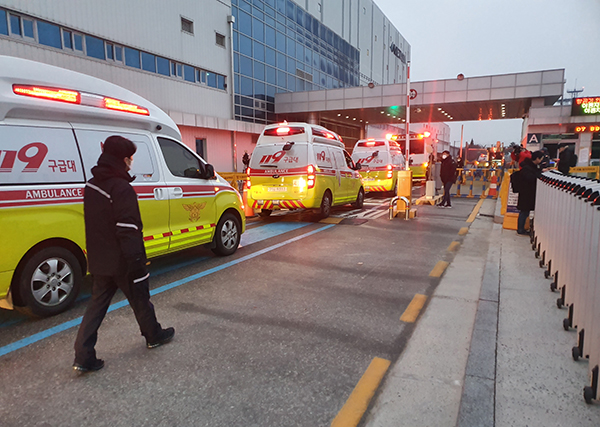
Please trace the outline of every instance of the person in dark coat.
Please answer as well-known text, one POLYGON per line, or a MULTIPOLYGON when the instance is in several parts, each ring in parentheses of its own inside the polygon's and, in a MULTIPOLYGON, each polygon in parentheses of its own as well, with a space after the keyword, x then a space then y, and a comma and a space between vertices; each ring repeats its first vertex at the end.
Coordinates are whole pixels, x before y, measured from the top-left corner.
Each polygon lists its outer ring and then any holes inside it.
POLYGON ((444 151, 442 154, 442 157, 440 173, 440 177, 444 187, 444 195, 440 204, 438 206, 443 207, 451 208, 451 201, 450 192, 452 185, 456 182, 457 176, 457 169, 456 164, 448 151, 444 151))
POLYGON ((520 163, 521 169, 519 172, 518 185, 518 199, 517 208, 519 211, 517 233, 521 235, 526 235, 530 234, 525 229, 526 221, 530 214, 530 211, 535 209, 536 188, 537 180, 541 174, 541 170, 537 167, 542 161, 545 154, 541 151, 537 151, 532 154, 531 158, 526 158, 520 163))
POLYGON ((137 148, 133 142, 120 136, 110 136, 103 145, 103 151, 96 166, 92 170, 93 177, 86 185, 84 196, 84 212, 88 268, 93 280, 91 299, 84 315, 74 346, 75 352, 74 369, 81 372, 96 371, 104 367, 104 361, 96 357, 95 345, 97 341, 98 330, 106 314, 113 296, 118 288, 122 290, 134 312, 137 322, 149 348, 153 348, 166 343, 174 337, 174 328, 163 329, 156 318, 154 307, 150 300, 147 263, 142 231, 142 223, 136 193, 130 183, 135 179, 128 174, 137 148))
POLYGON ((559 160, 557 169, 565 175, 569 175, 570 168, 576 166, 577 162, 574 151, 573 147, 572 147, 565 143, 558 143, 559 160))

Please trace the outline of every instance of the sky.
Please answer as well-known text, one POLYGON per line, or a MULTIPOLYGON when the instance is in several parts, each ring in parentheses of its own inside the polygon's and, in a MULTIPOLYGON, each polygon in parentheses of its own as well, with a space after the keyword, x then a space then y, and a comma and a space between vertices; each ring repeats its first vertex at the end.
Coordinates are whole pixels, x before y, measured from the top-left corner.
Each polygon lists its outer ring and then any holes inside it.
MULTIPOLYGON (((600 0, 374 0, 411 46, 411 81, 418 81, 454 78, 461 73, 468 77, 564 68, 566 80, 565 90, 585 89, 579 96, 600 96, 600 0)), ((464 140, 486 145, 501 141, 507 145, 520 140, 523 120, 508 120, 460 122, 451 124, 451 144, 459 145, 461 133, 461 124, 464 124, 464 140)))

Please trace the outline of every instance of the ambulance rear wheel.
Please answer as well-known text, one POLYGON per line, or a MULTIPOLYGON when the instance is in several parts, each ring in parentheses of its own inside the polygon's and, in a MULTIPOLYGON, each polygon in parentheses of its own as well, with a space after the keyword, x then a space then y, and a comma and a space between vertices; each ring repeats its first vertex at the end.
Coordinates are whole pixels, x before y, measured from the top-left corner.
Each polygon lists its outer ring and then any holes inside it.
POLYGON ((330 215, 331 211, 332 202, 332 198, 331 194, 329 190, 326 190, 323 196, 321 204, 319 213, 322 218, 326 218, 330 215))
POLYGON ((42 317, 55 315, 64 311, 71 306, 78 294, 83 279, 83 275, 79 261, 69 250, 61 247, 48 247, 37 252, 27 260, 22 269, 19 279, 19 291, 21 300, 33 315, 42 317))
POLYGON ((364 199, 365 195, 364 190, 363 188, 360 188, 355 203, 353 203, 353 205, 355 208, 362 209, 364 205, 364 199))
POLYGON ((267 209, 261 209, 261 213, 260 211, 259 216, 264 217, 269 217, 271 215, 272 211, 273 210, 267 209))
POLYGON ((233 254, 237 249, 240 243, 241 231, 240 223, 236 216, 231 213, 225 213, 220 219, 216 227, 214 240, 215 244, 215 248, 212 249, 215 254, 225 256, 233 254))

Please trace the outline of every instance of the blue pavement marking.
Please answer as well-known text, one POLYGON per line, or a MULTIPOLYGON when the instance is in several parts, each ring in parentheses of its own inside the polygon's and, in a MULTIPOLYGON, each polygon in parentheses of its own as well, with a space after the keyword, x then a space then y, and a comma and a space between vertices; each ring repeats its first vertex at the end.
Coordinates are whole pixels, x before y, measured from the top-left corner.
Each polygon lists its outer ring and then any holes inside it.
MULTIPOLYGON (((285 223, 274 223, 262 225, 259 227, 255 227, 251 230, 247 229, 241 238, 241 246, 247 246, 276 236, 291 231, 301 228, 310 224, 302 222, 290 223, 285 223)), ((211 257, 199 257, 167 266, 161 267, 155 269, 151 267, 150 271, 152 276, 156 276, 211 259, 211 257)), ((8 327, 22 322, 29 319, 25 316, 5 322, 0 322, 0 329, 8 327)), ((76 302, 86 301, 92 295, 88 292, 82 292, 78 297, 76 302)))
POLYGON ((241 247, 245 246, 265 240, 272 237, 310 225, 312 223, 304 222, 275 222, 277 223, 272 223, 248 230, 241 236, 241 247))
MULTIPOLYGON (((335 224, 330 224, 304 234, 295 237, 232 261, 210 269, 179 280, 152 290, 150 294, 155 295, 198 279, 233 266, 302 239, 328 229, 335 226, 335 224)), ((2 347, 0 347, 0 357, 59 333, 79 325, 82 320, 82 316, 71 320, 2 347)), ((123 300, 110 306, 107 312, 110 312, 129 305, 128 300, 123 300)))

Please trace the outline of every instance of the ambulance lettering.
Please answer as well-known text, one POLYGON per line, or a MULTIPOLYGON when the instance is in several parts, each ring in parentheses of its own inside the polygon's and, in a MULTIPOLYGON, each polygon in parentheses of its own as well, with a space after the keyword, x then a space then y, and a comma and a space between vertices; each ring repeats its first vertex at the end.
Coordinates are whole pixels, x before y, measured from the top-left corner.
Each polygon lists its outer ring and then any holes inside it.
POLYGON ((83 188, 66 188, 64 189, 58 189, 36 190, 30 190, 26 191, 26 199, 43 199, 66 198, 76 198, 83 197, 83 188))
POLYGON ((328 163, 330 166, 331 164, 331 158, 326 156, 326 155, 325 151, 323 151, 319 153, 316 153, 318 163, 319 162, 328 163))
POLYGON ((299 163, 299 157, 290 156, 286 156, 286 151, 282 150, 272 154, 263 156, 260 161, 260 164, 277 163, 282 160, 286 163, 299 163))
POLYGON ((44 144, 40 142, 33 142, 22 147, 19 151, 5 150, 0 151, 0 158, 2 159, 0 163, 0 172, 12 172, 16 159, 26 164, 22 172, 37 172, 48 152, 48 147, 44 144))
POLYGON ((365 164, 370 164, 371 162, 380 164, 383 163, 383 160, 378 158, 378 152, 374 152, 369 156, 358 160, 357 163, 365 164))

